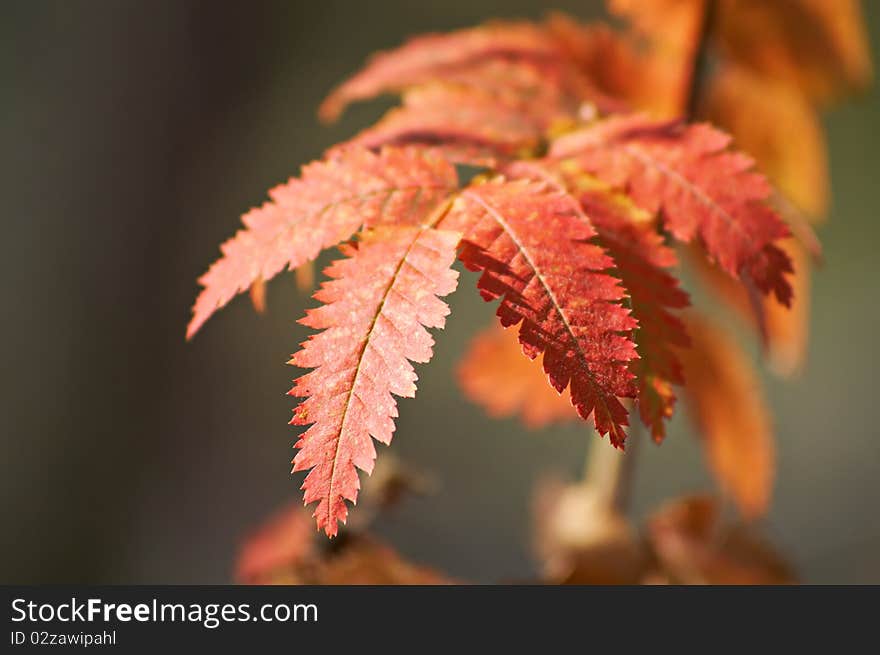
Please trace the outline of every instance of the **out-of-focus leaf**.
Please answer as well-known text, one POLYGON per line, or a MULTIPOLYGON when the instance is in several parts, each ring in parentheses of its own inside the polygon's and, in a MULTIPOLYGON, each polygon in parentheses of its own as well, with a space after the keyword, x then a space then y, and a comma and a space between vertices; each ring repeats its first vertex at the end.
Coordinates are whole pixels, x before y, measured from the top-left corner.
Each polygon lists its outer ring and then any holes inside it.
POLYGON ((454 583, 451 579, 429 568, 414 564, 406 560, 392 548, 372 538, 362 536, 356 538, 317 568, 312 579, 306 578, 304 584, 339 585, 441 585, 454 583))
POLYGON ((559 91, 578 103, 591 100, 601 104, 608 100, 594 87, 586 76, 574 66, 564 50, 544 25, 522 21, 494 21, 481 26, 443 34, 422 35, 411 39, 398 48, 374 55, 363 69, 334 90, 322 104, 319 113, 323 120, 335 120, 350 102, 371 98, 383 93, 397 93, 425 83, 456 81, 491 62, 499 61, 518 62, 539 66, 546 76, 556 80, 559 91))
POLYGON ((266 283, 262 278, 258 278, 250 285, 249 294, 253 307, 257 313, 262 314, 266 312, 266 283))
POLYGON ((758 376, 737 342, 725 330, 703 318, 691 313, 686 322, 692 347, 681 350, 685 381, 685 399, 691 415, 702 438, 709 466, 722 489, 731 496, 745 517, 757 517, 766 511, 771 497, 775 463, 775 450, 769 413, 765 405, 758 376))
POLYGON ((761 169, 770 179, 781 193, 814 220, 824 217, 829 202, 829 182, 825 138, 817 113, 808 100, 788 82, 759 75, 741 67, 728 67, 712 79, 706 103, 705 115, 711 121, 726 130, 733 136, 735 145, 756 159, 761 169))
POLYGON ((709 288, 714 296, 730 307, 755 329, 762 342, 771 368, 778 376, 789 377, 798 374, 805 365, 809 342, 809 323, 811 292, 811 256, 800 242, 794 239, 787 239, 779 244, 792 260, 795 271, 791 279, 794 292, 791 307, 786 307, 773 297, 762 297, 749 291, 708 263, 699 253, 687 259, 702 280, 709 288))
POLYGON ((550 385, 539 361, 531 360, 524 355, 515 330, 494 323, 475 336, 457 369, 457 379, 466 396, 473 402, 483 407, 491 416, 500 417, 519 415, 528 427, 539 428, 553 422, 577 420, 578 416, 571 403, 569 391, 565 389, 561 394, 550 385))
POLYGON ((315 530, 313 521, 299 502, 294 502, 283 509, 270 519, 245 541, 239 553, 236 566, 235 578, 240 582, 248 584, 266 584, 286 571, 294 569, 313 557, 316 551, 314 542, 315 530))
POLYGON ((864 89, 873 77, 869 46, 858 0, 720 0, 717 28, 723 49, 734 60, 766 75, 792 83, 815 102, 830 102, 848 93, 864 89))
POLYGON ((309 292, 313 290, 315 285, 315 261, 310 261, 298 266, 295 270, 296 287, 303 292, 309 292))
POLYGON ((299 503, 288 507, 271 519, 243 544, 237 564, 236 579, 245 584, 344 585, 374 585, 449 584, 449 579, 428 568, 410 563, 390 547, 364 534, 346 534, 339 542, 316 544, 314 522, 299 503))
POLYGON ((657 569, 646 576, 646 581, 654 583, 695 584, 730 584, 749 585, 772 584, 792 584, 796 582, 792 569, 782 556, 753 532, 741 526, 729 526, 722 523, 719 506, 712 498, 697 496, 672 501, 655 513, 648 522, 647 537, 656 558, 657 569))
MULTIPOLYGON (((642 54, 637 67, 640 91, 629 99, 636 100, 636 107, 650 112, 659 118, 680 118, 689 108, 691 87, 696 70, 698 49, 708 6, 707 0, 607 0, 608 8, 610 12, 626 19, 639 39, 638 49, 642 54)), ((626 57, 620 57, 621 61, 626 61, 626 57)))
POLYGON ((403 97, 403 105, 388 112, 378 123, 359 134, 351 143, 373 149, 386 145, 405 145, 411 143, 435 145, 454 161, 478 166, 493 165, 496 159, 507 159, 519 155, 525 155, 537 148, 546 131, 558 120, 566 120, 567 114, 545 98, 528 96, 518 97, 492 93, 484 88, 445 83, 420 86, 406 92, 403 97))

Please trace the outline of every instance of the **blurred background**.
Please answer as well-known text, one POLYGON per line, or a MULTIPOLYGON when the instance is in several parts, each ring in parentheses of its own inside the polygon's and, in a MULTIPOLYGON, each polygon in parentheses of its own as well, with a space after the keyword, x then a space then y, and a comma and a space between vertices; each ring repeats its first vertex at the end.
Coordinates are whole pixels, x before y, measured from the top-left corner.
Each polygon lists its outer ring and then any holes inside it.
MULTIPOLYGON (((314 110, 333 85, 358 68, 367 55, 417 32, 465 27, 492 17, 539 17, 551 6, 532 0, 251 2, 5 1, 0 26, 4 206, 1 267, 7 293, 2 304, 2 387, 0 391, 1 582, 220 583, 229 581, 241 538, 279 506, 298 496, 301 477, 288 474, 295 433, 286 425, 293 403, 285 394, 296 371, 283 364, 307 333, 294 322, 313 301, 296 290, 292 275, 283 275, 268 287, 269 314, 258 316, 243 297, 212 319, 191 344, 182 338, 200 276, 239 224, 239 215, 306 162, 377 118, 390 102, 356 106, 337 126, 319 127, 314 110)), ((880 441, 875 413, 880 305, 876 302, 880 151, 880 94, 872 91, 826 116, 834 197, 830 220, 821 232, 826 262, 815 278, 810 361, 801 378, 789 383, 766 375, 766 387, 777 425, 779 464, 774 505, 762 527, 810 583, 880 583, 880 441)), ((474 277, 466 277, 451 299, 455 316, 438 339, 433 364, 421 368, 419 397, 401 402, 394 453, 441 482, 438 494, 408 502, 376 527, 407 556, 472 581, 524 579, 534 574, 530 510, 535 483, 550 473, 574 477, 581 469, 588 433, 581 425, 529 433, 515 420, 493 421, 463 399, 453 382, 454 365, 475 330, 489 322, 494 310, 473 292, 474 277)), ((665 497, 713 487, 687 422, 678 418, 665 445, 640 447, 633 511, 641 517, 665 497)), ((600 0, 557 1, 551 5, 585 19, 602 13, 600 0)), ((880 43, 880 5, 863 3, 872 43, 880 43)))

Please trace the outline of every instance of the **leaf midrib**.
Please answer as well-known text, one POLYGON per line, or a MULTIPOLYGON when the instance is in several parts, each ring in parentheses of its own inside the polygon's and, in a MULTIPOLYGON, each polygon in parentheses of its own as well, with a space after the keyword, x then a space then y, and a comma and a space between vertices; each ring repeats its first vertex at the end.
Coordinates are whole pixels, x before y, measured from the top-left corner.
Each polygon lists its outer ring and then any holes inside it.
POLYGON ((336 438, 336 443, 330 475, 330 485, 328 489, 325 530, 331 520, 338 520, 331 516, 331 511, 334 494, 335 476, 343 435, 352 401, 355 396, 355 390, 362 371, 362 365, 366 351, 370 347, 376 324, 394 287, 400 273, 415 245, 421 236, 428 230, 432 229, 443 217, 450 204, 451 199, 447 198, 446 202, 439 205, 435 217, 420 226, 411 226, 418 230, 391 275, 376 312, 372 318, 363 346, 358 356, 355 374, 348 396, 336 438))
MULTIPOLYGON (((545 280, 539 268, 529 255, 528 251, 517 237, 515 232, 499 212, 475 193, 465 191, 461 194, 471 199, 483 208, 506 232, 534 272, 536 277, 549 297, 557 314, 559 315, 568 334, 577 349, 590 384, 594 391, 594 395, 601 404, 607 419, 614 419, 604 398, 604 392, 597 385, 593 374, 589 367, 589 361, 580 344, 567 317, 554 293, 545 280)), ((608 420, 612 425, 616 426, 615 420, 608 420)))

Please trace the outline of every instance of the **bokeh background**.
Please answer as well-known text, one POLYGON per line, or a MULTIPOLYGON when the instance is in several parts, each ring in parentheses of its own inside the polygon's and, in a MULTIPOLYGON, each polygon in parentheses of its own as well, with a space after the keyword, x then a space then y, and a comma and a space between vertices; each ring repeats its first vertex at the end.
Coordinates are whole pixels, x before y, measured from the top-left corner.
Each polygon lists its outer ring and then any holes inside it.
MULTIPOLYGON (((320 127, 313 112, 333 84, 355 70, 370 51, 395 45, 412 33, 463 27, 493 17, 537 17, 554 7, 584 18, 602 13, 599 0, 545 2, 523 0, 252 2, 4 1, 0 23, 2 171, 2 380, 0 384, 1 582, 220 583, 230 580, 237 543, 266 515, 298 495, 299 478, 288 475, 294 434, 286 424, 293 401, 284 395, 295 371, 282 364, 307 333, 294 322, 311 302, 286 274, 269 286, 269 314, 259 317, 242 298, 211 320, 191 344, 182 339, 198 276, 217 255, 217 245, 236 229, 240 214, 305 163, 380 115, 387 101, 355 107, 338 126, 320 127)), ((805 581, 820 583, 880 583, 880 441, 876 420, 880 309, 877 302, 880 195, 880 96, 876 90, 826 116, 835 199, 831 219, 821 233, 827 264, 816 276, 810 364, 796 382, 765 379, 778 430, 779 465, 774 506, 763 528, 793 560, 805 581)), ((492 421, 463 399, 453 383, 453 366, 474 330, 490 321, 494 308, 479 301, 470 276, 452 297, 454 320, 439 334, 434 362, 420 369, 420 396, 403 402, 393 449, 397 455, 439 480, 438 494, 408 502, 378 525, 379 531, 410 557, 480 583, 532 575, 530 506, 535 483, 549 473, 571 477, 581 469, 588 433, 579 426, 529 433, 514 420, 492 421)), ((685 420, 676 420, 663 447, 640 447, 633 511, 638 518, 663 498, 712 486, 685 420)), ((880 4, 863 3, 873 42, 880 43, 880 4)))

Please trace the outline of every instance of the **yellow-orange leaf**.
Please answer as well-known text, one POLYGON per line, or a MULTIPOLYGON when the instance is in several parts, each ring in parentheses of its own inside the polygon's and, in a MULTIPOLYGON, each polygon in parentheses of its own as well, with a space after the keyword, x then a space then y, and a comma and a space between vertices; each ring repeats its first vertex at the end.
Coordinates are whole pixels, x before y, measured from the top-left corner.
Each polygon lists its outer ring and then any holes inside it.
POLYGON ((730 495, 744 516, 755 517, 765 513, 770 499, 775 466, 774 446, 769 414, 764 402, 757 373, 734 339, 723 329, 705 319, 690 315, 687 321, 688 333, 692 342, 691 348, 681 350, 681 359, 684 366, 685 396, 689 410, 703 439, 709 466, 724 491, 730 495))
POLYGON ((787 82, 760 75, 741 67, 730 66, 712 80, 705 108, 706 118, 728 131, 734 138, 735 145, 756 159, 761 169, 771 180, 782 194, 813 219, 821 218, 827 210, 829 195, 829 182, 825 139, 822 127, 815 109, 796 87, 787 82))
POLYGON ((567 387, 561 395, 548 382, 539 360, 531 360, 524 356, 515 330, 494 323, 475 336, 457 369, 458 381, 466 396, 473 402, 483 407, 491 417, 501 417, 519 415, 528 427, 538 428, 553 422, 575 420, 579 418, 571 403, 569 391, 567 387))
POLYGON ((637 33, 671 45, 668 47, 678 47, 692 37, 694 23, 698 23, 707 3, 703 0, 608 0, 607 5, 610 12, 628 20, 637 33))
POLYGON ((869 83, 872 73, 870 54, 858 0, 722 0, 717 27, 725 51, 735 60, 763 73, 792 82, 811 98, 820 102, 831 101, 848 92, 862 89, 869 83))
POLYGON ((701 31, 707 16, 708 2, 701 0, 609 0, 608 7, 611 12, 628 20, 641 40, 641 50, 644 54, 639 65, 639 86, 644 90, 634 98, 638 108, 649 111, 659 117, 672 118, 680 117, 688 108, 691 83, 694 74, 701 31))

